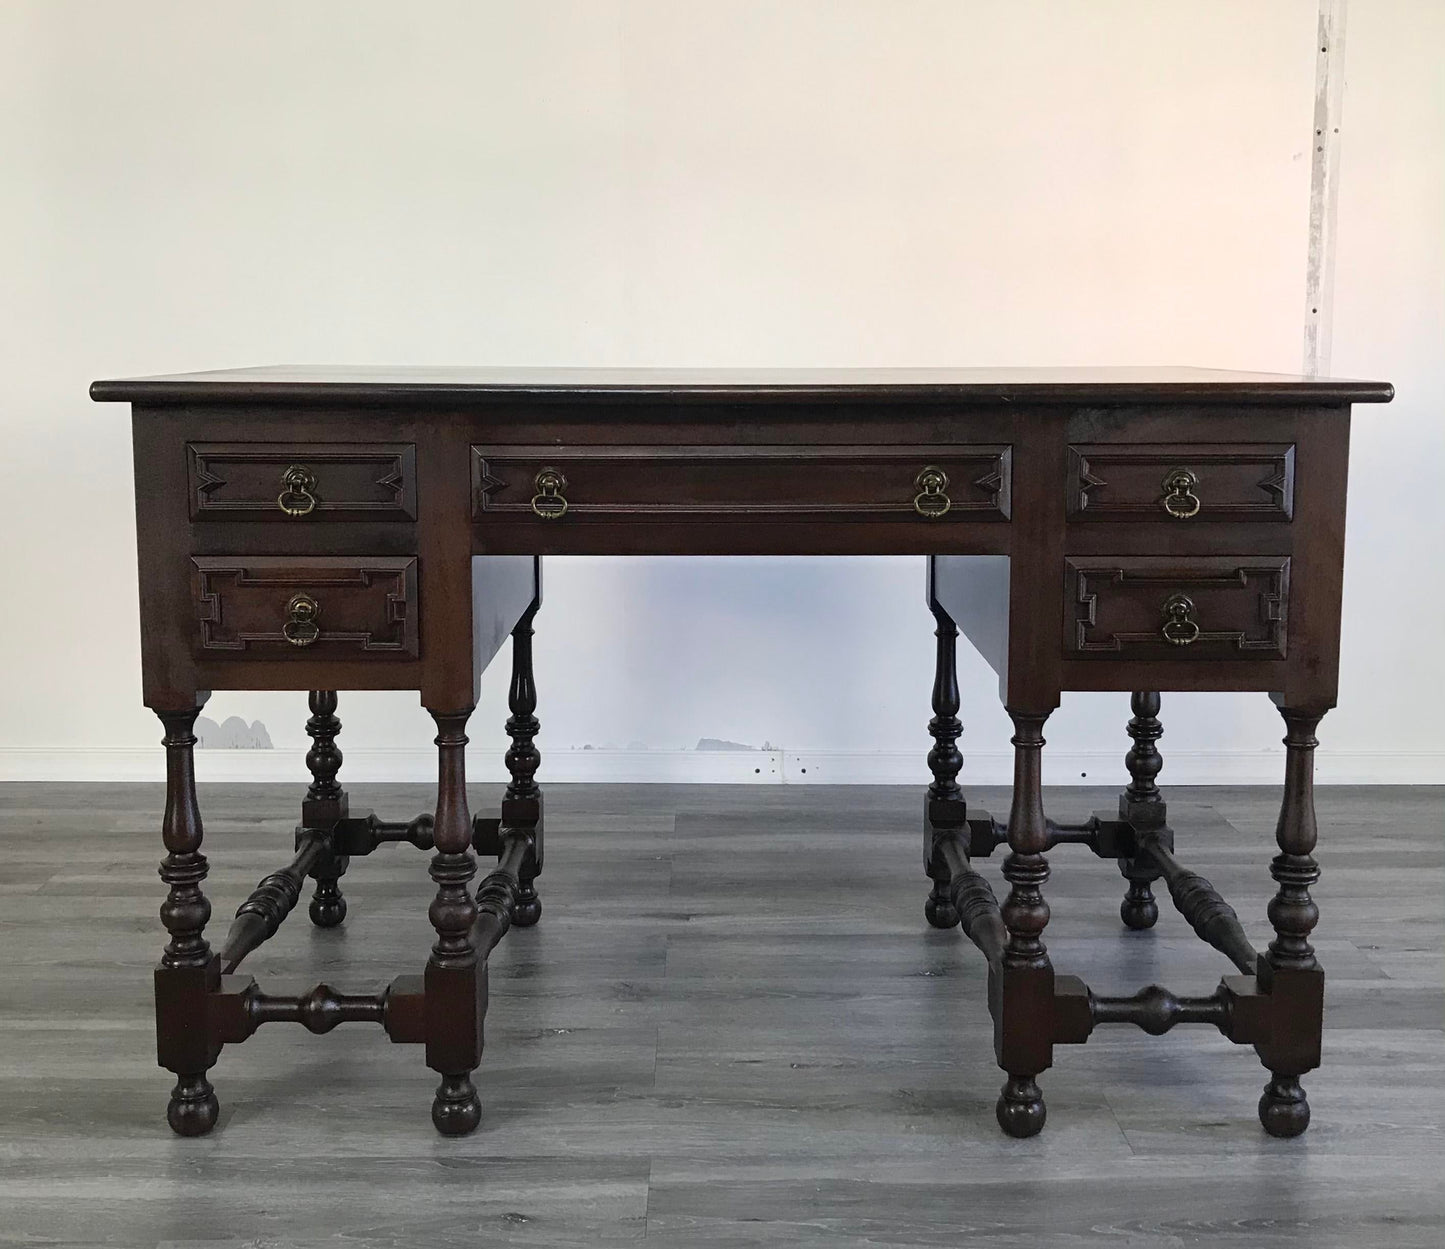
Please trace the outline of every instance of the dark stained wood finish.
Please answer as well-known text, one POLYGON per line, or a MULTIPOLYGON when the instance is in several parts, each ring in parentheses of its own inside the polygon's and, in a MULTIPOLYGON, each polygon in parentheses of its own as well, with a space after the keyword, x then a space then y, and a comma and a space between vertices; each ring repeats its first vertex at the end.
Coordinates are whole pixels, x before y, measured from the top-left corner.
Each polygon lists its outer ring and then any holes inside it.
MULTIPOLYGON (((1157 692, 1136 691, 1131 694, 1131 717, 1126 728, 1132 744, 1125 756, 1125 765, 1131 780, 1119 799, 1119 816, 1136 829, 1162 832, 1167 827, 1167 807, 1156 781, 1164 763, 1156 744, 1164 732, 1158 716, 1162 699, 1157 692)), ((1119 859, 1121 872, 1129 883, 1120 911, 1122 922, 1133 931, 1152 928, 1158 917, 1158 907, 1150 886, 1161 874, 1159 866, 1147 855, 1130 854, 1119 859)))
POLYGON ((281 656, 324 655, 358 651, 370 656, 418 657, 418 617, 416 560, 411 558, 241 557, 192 557, 200 650, 204 651, 259 652, 281 656), (304 614, 297 610, 298 601, 312 604, 304 614))
POLYGON ((1169 520, 1192 525, 1221 520, 1289 520, 1293 513, 1294 447, 1244 444, 1217 446, 1190 444, 1104 444, 1073 445, 1069 448, 1068 511, 1072 521, 1119 520, 1169 520))
POLYGON ((1041 777, 1042 728, 1047 716, 1010 711, 1015 730, 1012 742, 1015 752, 1013 795, 1008 825, 1009 852, 1002 869, 1011 889, 1000 910, 1009 937, 996 975, 991 981, 991 1004, 994 1012, 996 1057, 1008 1076, 995 1108, 999 1124, 1009 1135, 1020 1138, 1035 1135, 1044 1127, 1047 1110, 1035 1078, 1052 1063, 1052 1029, 1049 1022, 1056 978, 1042 937, 1051 913, 1041 891, 1051 872, 1045 853, 1050 839, 1042 804, 1041 777))
POLYGON ((1312 854, 1318 837, 1313 790, 1313 754, 1318 743, 1314 735, 1324 711, 1280 705, 1286 725, 1286 777, 1276 836, 1280 853, 1271 861, 1270 872, 1279 887, 1268 905, 1268 915, 1276 934, 1262 962, 1261 976, 1273 999, 1282 1004, 1275 1029, 1255 1047, 1272 1074, 1259 1103, 1261 1123, 1272 1136, 1289 1137, 1302 1133, 1310 1122, 1310 1108, 1299 1077, 1319 1065, 1324 977, 1309 938, 1320 916, 1309 890, 1319 880, 1320 869, 1312 854))
POLYGON ((140 403, 299 404, 312 406, 453 405, 491 396, 617 398, 772 397, 833 400, 850 397, 882 402, 931 397, 983 401, 1077 404, 1108 403, 1162 404, 1251 402, 1293 404, 1306 400, 1336 403, 1387 402, 1394 394, 1388 383, 1185 367, 983 368, 777 368, 773 369, 372 366, 265 366, 95 382, 90 389, 93 400, 140 403))
POLYGON ((464 749, 468 741, 464 729, 472 708, 454 712, 431 710, 438 727, 439 774, 437 804, 433 829, 435 852, 428 870, 438 889, 428 913, 437 934, 425 972, 427 1065, 442 1075, 432 1106, 432 1121, 443 1135, 465 1135, 480 1122, 480 1102, 470 1074, 481 1061, 482 1023, 486 1007, 486 972, 472 937, 478 911, 467 885, 478 870, 472 851, 472 830, 465 783, 464 749))
POLYGON ((511 742, 503 760, 511 778, 503 797, 500 824, 508 830, 520 830, 527 835, 527 852, 517 868, 515 890, 511 900, 510 921, 520 927, 534 926, 541 918, 541 902, 534 883, 543 867, 543 794, 535 779, 542 758, 534 740, 542 727, 536 715, 537 691, 533 669, 533 625, 542 600, 540 558, 536 562, 534 597, 512 632, 512 669, 509 687, 509 716, 504 725, 511 742))
POLYGON ((170 937, 155 973, 158 1061, 178 1076, 167 1109, 167 1120, 177 1135, 190 1136, 208 1133, 218 1117, 218 1100, 207 1076, 221 1049, 204 1027, 195 1027, 196 1021, 205 1017, 208 998, 219 982, 219 961, 203 934, 212 909, 202 887, 209 868, 202 848, 203 828, 196 795, 193 764, 194 724, 202 707, 199 703, 190 709, 158 712, 165 728, 166 772, 166 802, 161 834, 167 852, 159 871, 169 890, 159 914, 170 937))
POLYGON ((1135 556, 1115 560, 1072 557, 1066 561, 1068 592, 1064 647, 1073 655, 1108 659, 1141 656, 1184 663, 1215 659, 1283 659, 1286 651, 1289 602, 1289 559, 1185 558, 1135 556))
POLYGON ((534 556, 490 556, 478 555, 471 558, 471 575, 473 638, 474 697, 478 692, 481 674, 503 647, 514 638, 515 628, 523 616, 540 600, 540 559, 534 556))
POLYGON ((284 868, 265 877, 239 907, 220 954, 223 974, 231 974, 248 954, 274 935, 298 902, 304 881, 328 846, 329 838, 325 832, 307 830, 299 840, 297 852, 292 862, 284 868))
MULTIPOLYGON (((1046 1114, 1037 1081, 1057 1044, 1080 1043, 1099 1025, 1126 1021, 1152 1031, 1202 1021, 1255 1048, 1271 1074, 1260 1117, 1275 1135, 1302 1131, 1309 1112, 1298 1078, 1318 1064, 1322 976, 1311 949, 1314 826, 1307 776, 1314 723, 1336 700, 1350 404, 1389 400, 1388 384, 1193 370, 609 370, 269 368, 95 383, 94 398, 132 402, 145 701, 167 724, 166 925, 172 939, 156 981, 161 1063, 178 1075, 169 1117, 178 1132, 207 1131, 217 1112, 207 1075, 222 1047, 277 1019, 322 1031, 345 1019, 380 1021, 393 1041, 422 1044, 441 1080, 432 1114, 443 1133, 469 1132, 481 1114, 471 1074, 481 1059, 487 951, 508 927, 536 920, 542 834, 531 645, 542 554, 929 554, 928 598, 939 638, 924 846, 931 923, 962 922, 989 960, 996 1059, 1007 1074, 998 1121, 1015 1136, 1038 1132, 1046 1114), (328 835, 308 870, 318 879, 318 924, 345 913, 335 879, 347 858, 399 839, 433 851, 435 945, 423 976, 401 976, 384 994, 267 995, 247 976, 224 976, 206 942, 200 824, 190 773, 190 726, 210 689, 311 690, 312 781, 301 831, 328 835), (1286 712, 1290 762, 1276 858, 1275 941, 1254 975, 1226 976, 1213 996, 1191 999, 1158 986, 1118 999, 1054 971, 1044 944, 1049 847, 1079 843, 1118 862, 1130 884, 1122 915, 1137 928, 1157 914, 1148 885, 1164 873, 1191 922, 1240 964, 1244 953, 1221 897, 1176 862, 1156 783, 1158 689, 1268 691, 1286 712), (398 822, 349 811, 336 777, 336 689, 415 689, 438 723, 439 782, 435 817, 398 822), (1072 826, 1048 821, 1039 791, 1043 725, 1066 689, 1132 691, 1130 779, 1118 812, 1072 826), (968 811, 960 789, 955 644, 960 629, 993 666, 1015 727, 1016 781, 1008 824, 968 811), (513 643, 508 791, 500 818, 469 815, 461 754, 481 672, 509 635, 513 643), (1003 905, 967 861, 1008 840, 1003 905), (474 850, 499 856, 478 920, 474 850)), ((288 907, 293 872, 256 901, 263 930, 288 907)))
POLYGON ((1201 939, 1227 956, 1241 972, 1252 976, 1257 969, 1258 955, 1244 931, 1235 912, 1206 878, 1181 866, 1157 833, 1147 833, 1139 837, 1141 857, 1146 855, 1156 861, 1166 882, 1171 898, 1182 916, 1187 920, 1201 939))
POLYGON ((960 913, 954 901, 954 873, 939 845, 939 832, 965 828, 968 808, 956 779, 964 761, 957 745, 963 726, 958 717, 961 699, 957 677, 956 651, 958 627, 936 598, 930 578, 928 602, 935 619, 936 661, 932 700, 933 715, 927 729, 935 741, 926 758, 933 777, 925 795, 924 828, 924 867, 933 884, 925 905, 925 918, 933 927, 948 928, 960 923, 960 913))
POLYGON ((1010 454, 1008 446, 875 446, 803 447, 796 444, 776 446, 591 447, 587 446, 473 446, 473 519, 520 516, 530 522, 547 504, 539 474, 550 471, 558 476, 551 500, 565 500, 566 512, 551 518, 567 524, 667 517, 679 522, 767 516, 804 517, 817 521, 890 519, 917 522, 916 502, 926 491, 918 476, 930 468, 941 474, 939 499, 947 511, 936 519, 957 521, 966 517, 1007 520, 1010 507, 1010 454))
POLYGON ((337 518, 406 521, 416 520, 415 448, 407 444, 321 444, 236 442, 232 443, 194 443, 189 446, 192 520, 260 520, 297 525, 337 518))
MULTIPOLYGON (((339 701, 336 691, 313 691, 308 693, 309 717, 304 729, 314 742, 304 761, 313 778, 303 801, 298 848, 305 832, 314 830, 329 831, 349 815, 349 800, 337 777, 344 757, 335 742, 342 724, 336 713, 339 701)), ((315 890, 309 909, 310 920, 319 927, 332 928, 340 925, 347 915, 347 904, 338 882, 350 864, 347 855, 340 852, 328 836, 308 871, 315 882, 315 890)))

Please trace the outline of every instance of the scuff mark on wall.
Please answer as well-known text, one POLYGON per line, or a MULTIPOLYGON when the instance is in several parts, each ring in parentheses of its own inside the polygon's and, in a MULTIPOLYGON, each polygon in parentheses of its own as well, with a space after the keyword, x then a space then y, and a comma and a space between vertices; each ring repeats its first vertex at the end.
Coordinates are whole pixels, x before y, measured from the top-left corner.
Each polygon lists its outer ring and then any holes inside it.
POLYGON ((197 719, 194 731, 197 739, 197 748, 208 749, 273 749, 273 744, 265 724, 258 719, 249 724, 239 716, 229 716, 220 725, 208 717, 202 716, 197 719))

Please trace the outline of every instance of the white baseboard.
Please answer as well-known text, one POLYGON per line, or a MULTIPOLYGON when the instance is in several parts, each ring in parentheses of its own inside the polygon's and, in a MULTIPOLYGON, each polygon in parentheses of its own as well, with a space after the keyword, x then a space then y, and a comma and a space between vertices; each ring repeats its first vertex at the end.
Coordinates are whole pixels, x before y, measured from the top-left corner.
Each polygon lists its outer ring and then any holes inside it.
MULTIPOLYGON (((922 753, 888 752, 784 752, 783 782, 792 783, 849 784, 924 784, 930 779, 922 753)), ((1316 754, 1316 784, 1445 784, 1445 752, 1331 752, 1321 748, 1316 754)), ((1281 748, 1264 751, 1166 752, 1160 779, 1162 785, 1282 785, 1285 753, 1281 748)), ((1126 780, 1121 750, 1087 752, 1043 751, 1043 780, 1046 785, 1115 785, 1126 780)), ((1006 786, 1012 784, 1013 756, 1009 752, 965 752, 960 784, 1006 786)))
MULTIPOLYGON (((762 751, 643 751, 573 750, 543 751, 542 782, 765 784, 925 784, 928 778, 923 751, 894 752, 762 751)), ((0 781, 158 781, 164 778, 164 755, 158 748, 0 748, 0 781)), ((1332 752, 1322 749, 1316 755, 1316 781, 1320 784, 1445 784, 1445 752, 1332 752)), ((1161 782, 1167 785, 1280 784, 1283 776, 1283 750, 1254 751, 1182 752, 1166 755, 1161 782)), ((197 750, 196 771, 200 781, 266 782, 306 780, 302 751, 279 750, 197 750)), ((435 752, 427 748, 346 748, 344 776, 358 782, 433 782, 436 776, 435 752)), ((1044 782, 1051 785, 1115 785, 1123 778, 1122 751, 1071 752, 1044 750, 1044 782)), ((1012 777, 1012 754, 1005 752, 967 753, 960 779, 964 785, 1009 785, 1012 777)), ((468 779, 485 783, 508 779, 498 752, 473 750, 468 757, 468 779)))

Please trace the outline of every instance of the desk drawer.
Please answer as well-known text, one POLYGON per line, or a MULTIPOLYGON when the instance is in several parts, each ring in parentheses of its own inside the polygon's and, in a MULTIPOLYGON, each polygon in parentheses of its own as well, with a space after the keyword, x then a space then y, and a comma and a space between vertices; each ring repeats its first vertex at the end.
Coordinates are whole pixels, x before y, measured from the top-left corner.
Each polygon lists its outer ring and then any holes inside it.
POLYGON ((359 654, 413 658, 418 656, 417 560, 413 557, 207 557, 192 557, 192 581, 200 653, 218 658, 227 653, 262 653, 271 658, 283 655, 354 658, 359 654))
POLYGON ((768 516, 852 520, 894 517, 919 525, 960 519, 1007 520, 1010 509, 1010 449, 1006 446, 713 446, 645 447, 479 446, 472 447, 473 519, 528 517, 559 524, 662 516, 680 521, 759 518, 768 516))
POLYGON ((1084 444, 1070 446, 1066 491, 1068 515, 1072 521, 1161 519, 1193 524, 1215 520, 1290 521, 1293 508, 1294 446, 1275 444, 1237 444, 1229 446, 1194 444, 1084 444))
POLYGON ((1216 659, 1281 659, 1285 657, 1290 560, 1286 557, 1239 556, 1235 557, 1074 557, 1066 560, 1064 648, 1068 658, 1131 657, 1188 661, 1216 659))
POLYGON ((262 520, 302 524, 311 519, 415 521, 416 510, 415 454, 412 444, 366 444, 191 443, 188 447, 190 513, 192 520, 262 520))

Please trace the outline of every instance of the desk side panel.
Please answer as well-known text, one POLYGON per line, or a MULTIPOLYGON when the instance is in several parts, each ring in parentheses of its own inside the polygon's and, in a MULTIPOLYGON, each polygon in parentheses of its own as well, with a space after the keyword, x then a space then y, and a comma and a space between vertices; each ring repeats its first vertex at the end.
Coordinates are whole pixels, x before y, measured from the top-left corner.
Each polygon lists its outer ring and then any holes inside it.
POLYGON ((194 615, 189 578, 190 535, 188 474, 185 448, 186 412, 167 409, 151 411, 136 406, 132 416, 143 699, 154 710, 185 710, 197 705, 197 695, 208 688, 197 675, 191 647, 194 615))

